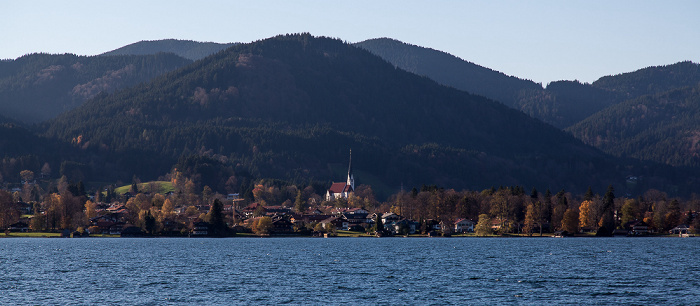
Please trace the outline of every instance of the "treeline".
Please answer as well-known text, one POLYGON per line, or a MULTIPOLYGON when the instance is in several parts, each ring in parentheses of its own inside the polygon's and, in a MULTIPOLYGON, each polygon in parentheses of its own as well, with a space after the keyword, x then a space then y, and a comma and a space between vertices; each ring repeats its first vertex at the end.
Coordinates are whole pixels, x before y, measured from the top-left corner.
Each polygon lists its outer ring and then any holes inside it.
MULTIPOLYGON (((255 202, 263 206, 285 207, 300 215, 316 209, 329 213, 331 208, 363 208, 371 212, 382 213, 391 212, 423 224, 429 220, 448 226, 463 218, 488 225, 489 232, 521 234, 548 233, 557 231, 578 232, 595 232, 601 235, 610 235, 614 229, 628 229, 635 222, 645 222, 653 232, 663 233, 683 223, 696 229, 700 228, 698 213, 700 197, 694 196, 688 199, 673 198, 658 190, 649 190, 637 198, 617 197, 611 185, 602 196, 590 189, 584 194, 573 194, 564 190, 553 193, 548 190, 540 192, 533 188, 530 192, 519 186, 493 188, 479 191, 447 189, 432 185, 391 194, 386 201, 379 200, 371 186, 361 184, 348 199, 325 201, 323 197, 328 184, 316 183, 298 185, 279 180, 252 180, 244 174, 233 173, 226 184, 227 190, 243 192, 243 202, 232 203, 237 210, 255 202)), ((223 203, 227 203, 226 196, 205 185, 201 177, 190 177, 185 174, 192 171, 191 167, 206 167, 205 161, 183 160, 179 163, 184 172, 174 170, 163 178, 173 183, 174 191, 168 194, 158 193, 158 186, 132 184, 129 197, 116 194, 112 186, 90 191, 81 183, 69 183, 65 177, 43 188, 36 184, 26 184, 22 190, 14 193, 0 190, 0 227, 4 228, 24 218, 20 203, 31 206, 32 215, 27 222, 33 231, 48 231, 88 229, 91 218, 112 213, 104 210, 109 205, 121 204, 125 210, 119 217, 153 235, 178 232, 185 233, 191 229, 193 220, 211 221, 214 217, 233 228, 244 224, 230 212, 222 216, 223 203)), ((24 178, 31 179, 31 173, 23 173, 24 178)), ((256 210, 255 216, 265 216, 256 210)))

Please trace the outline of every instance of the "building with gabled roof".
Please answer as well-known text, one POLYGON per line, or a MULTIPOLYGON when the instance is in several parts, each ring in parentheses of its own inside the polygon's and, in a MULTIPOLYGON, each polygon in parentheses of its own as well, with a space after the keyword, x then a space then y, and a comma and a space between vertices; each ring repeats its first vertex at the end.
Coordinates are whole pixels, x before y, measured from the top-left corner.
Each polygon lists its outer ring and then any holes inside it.
POLYGON ((354 192, 355 188, 354 177, 352 172, 351 149, 350 152, 350 158, 349 162, 347 178, 345 182, 334 182, 331 186, 327 191, 325 198, 326 201, 330 201, 341 198, 345 198, 346 199, 354 192))

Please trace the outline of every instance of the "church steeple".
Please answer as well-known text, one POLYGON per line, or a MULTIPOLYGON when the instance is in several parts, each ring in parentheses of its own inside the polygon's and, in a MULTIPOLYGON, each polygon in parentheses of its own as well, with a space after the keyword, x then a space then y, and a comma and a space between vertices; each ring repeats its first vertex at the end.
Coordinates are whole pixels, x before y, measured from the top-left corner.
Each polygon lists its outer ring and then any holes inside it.
POLYGON ((354 181, 354 177, 352 171, 352 152, 350 148, 350 156, 348 170, 348 174, 347 178, 346 185, 349 185, 354 192, 355 186, 354 181))

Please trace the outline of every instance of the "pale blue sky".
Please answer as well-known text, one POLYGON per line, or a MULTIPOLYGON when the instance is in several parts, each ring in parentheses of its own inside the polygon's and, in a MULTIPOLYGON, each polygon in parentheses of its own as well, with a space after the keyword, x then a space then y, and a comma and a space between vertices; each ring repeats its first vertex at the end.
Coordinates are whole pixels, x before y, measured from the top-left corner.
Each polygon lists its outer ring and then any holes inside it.
POLYGON ((632 71, 649 66, 671 64, 685 59, 700 63, 700 1, 413 1, 409 0, 391 1, 364 0, 342 1, 307 0, 299 1, 126 1, 46 1, 0 0, 0 58, 9 59, 36 52, 96 55, 137 41, 171 38, 219 42, 248 42, 286 33, 309 32, 314 35, 336 37, 351 42, 380 37, 389 37, 413 44, 444 51, 480 65, 509 74, 547 84, 551 81, 564 79, 591 82, 602 76, 632 71))

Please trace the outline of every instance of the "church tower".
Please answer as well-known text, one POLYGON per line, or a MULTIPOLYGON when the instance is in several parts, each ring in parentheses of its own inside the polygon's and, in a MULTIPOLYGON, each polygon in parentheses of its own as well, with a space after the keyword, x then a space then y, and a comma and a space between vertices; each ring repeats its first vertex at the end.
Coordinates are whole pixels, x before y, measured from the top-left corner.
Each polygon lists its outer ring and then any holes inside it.
POLYGON ((347 178, 346 185, 350 186, 350 190, 354 191, 355 189, 354 177, 352 171, 352 152, 350 148, 350 157, 349 162, 348 173, 347 178))

